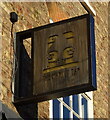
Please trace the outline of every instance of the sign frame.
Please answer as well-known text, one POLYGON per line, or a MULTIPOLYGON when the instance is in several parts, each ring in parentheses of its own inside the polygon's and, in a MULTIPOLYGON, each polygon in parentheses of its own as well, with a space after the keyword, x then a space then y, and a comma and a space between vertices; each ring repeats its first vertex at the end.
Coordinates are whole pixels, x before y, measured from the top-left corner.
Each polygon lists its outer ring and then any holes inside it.
MULTIPOLYGON (((15 59, 15 65, 17 64, 17 66, 15 66, 15 71, 16 71, 14 81, 14 90, 13 103, 19 105, 27 104, 32 103, 41 102, 47 100, 54 99, 58 97, 62 97, 67 96, 73 94, 78 94, 83 92, 92 91, 97 89, 96 76, 96 63, 95 46, 95 41, 94 24, 94 19, 91 14, 87 14, 72 18, 58 22, 46 25, 31 29, 19 32, 16 33, 16 43, 15 41, 16 56, 17 62, 15 59), (23 60, 22 57, 22 52, 21 47, 23 43, 24 40, 28 38, 31 38, 32 44, 32 48, 31 61, 32 61, 31 65, 32 65, 30 69, 31 69, 32 75, 32 85, 33 83, 34 62, 34 32, 37 31, 41 30, 45 28, 54 27, 54 26, 62 24, 62 25, 67 22, 74 21, 80 19, 84 19, 82 18, 87 18, 87 22, 88 38, 89 38, 88 43, 88 57, 89 75, 89 83, 84 85, 75 86, 67 89, 67 88, 61 90, 63 91, 55 91, 39 95, 33 95, 33 89, 31 92, 29 95, 30 96, 23 94, 21 96, 22 91, 25 89, 21 90, 23 86, 23 80, 21 80, 22 68, 22 64, 21 64, 23 60)), ((31 86, 26 86, 29 87, 31 86)))

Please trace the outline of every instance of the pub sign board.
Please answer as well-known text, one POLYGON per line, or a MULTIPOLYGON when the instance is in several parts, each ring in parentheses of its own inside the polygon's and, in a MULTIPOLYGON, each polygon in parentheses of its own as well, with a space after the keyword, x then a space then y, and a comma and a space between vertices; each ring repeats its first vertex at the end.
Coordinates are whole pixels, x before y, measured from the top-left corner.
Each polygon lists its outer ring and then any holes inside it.
MULTIPOLYGON (((30 100, 39 102, 60 97, 64 97, 70 95, 91 91, 97 89, 96 80, 96 65, 95 50, 95 46, 94 25, 94 19, 91 15, 87 14, 85 15, 84 15, 54 23, 47 25, 22 32, 20 34, 22 33, 31 32, 32 41, 32 65, 33 65, 32 69, 33 80, 32 93, 32 97, 31 97, 26 101, 30 100)), ((23 97, 24 101, 26 100, 23 97)))

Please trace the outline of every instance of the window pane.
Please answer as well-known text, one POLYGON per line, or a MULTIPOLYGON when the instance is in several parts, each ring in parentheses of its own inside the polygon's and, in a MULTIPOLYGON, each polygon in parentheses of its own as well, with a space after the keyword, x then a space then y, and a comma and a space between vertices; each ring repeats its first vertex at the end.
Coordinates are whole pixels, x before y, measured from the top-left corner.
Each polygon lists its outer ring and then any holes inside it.
POLYGON ((83 96, 82 99, 82 106, 83 116, 84 120, 87 120, 88 118, 88 111, 87 107, 88 109, 87 101, 83 96))
MULTIPOLYGON (((79 113, 79 102, 78 95, 73 95, 73 109, 78 115, 79 113)), ((77 119, 78 120, 78 118, 74 115, 73 114, 73 119, 77 119)))
POLYGON ((60 118, 60 102, 56 99, 57 100, 53 100, 53 118, 60 118))
MULTIPOLYGON (((63 118, 65 118, 63 119, 70 118, 70 112, 64 105, 63 108, 63 118)), ((69 95, 68 97, 64 97, 63 100, 69 107, 69 95)))

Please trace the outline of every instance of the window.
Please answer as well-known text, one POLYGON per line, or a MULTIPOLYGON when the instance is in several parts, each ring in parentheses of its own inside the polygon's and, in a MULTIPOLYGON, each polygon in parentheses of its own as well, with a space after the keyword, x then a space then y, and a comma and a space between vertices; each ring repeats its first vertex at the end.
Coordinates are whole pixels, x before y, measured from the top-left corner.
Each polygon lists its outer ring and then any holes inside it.
POLYGON ((92 92, 89 92, 85 93, 76 95, 72 95, 67 97, 55 99, 56 100, 50 100, 50 118, 58 118, 56 119, 61 118, 65 119, 68 118, 72 118, 73 120, 76 119, 84 118, 84 120, 88 120, 88 118, 93 118, 93 105, 92 92))

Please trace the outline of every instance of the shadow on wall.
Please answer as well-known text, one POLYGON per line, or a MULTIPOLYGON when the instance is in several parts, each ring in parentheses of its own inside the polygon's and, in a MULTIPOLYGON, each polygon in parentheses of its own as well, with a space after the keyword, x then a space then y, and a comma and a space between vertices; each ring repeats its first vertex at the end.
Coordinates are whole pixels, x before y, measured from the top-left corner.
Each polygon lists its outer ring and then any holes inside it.
MULTIPOLYGON (((23 98, 31 97, 33 92, 33 83, 32 68, 32 60, 29 55, 26 49, 24 44, 23 43, 22 41, 20 44, 20 52, 23 54, 20 54, 20 61, 19 59, 20 67, 20 76, 19 81, 20 79, 19 84, 19 97, 22 97, 20 98, 25 97, 23 98)), ((27 119, 31 120, 37 118, 38 118, 38 108, 37 103, 35 104, 34 102, 33 104, 19 105, 15 105, 16 108, 19 114, 24 120, 29 120, 27 119)))
POLYGON ((38 117, 38 108, 37 104, 27 104, 29 105, 15 106, 18 112, 22 119, 23 118, 25 120, 31 120, 39 118, 38 117))
POLYGON ((0 120, 15 120, 13 119, 18 120, 31 120, 35 119, 33 120, 37 119, 37 105, 35 104, 31 104, 27 105, 19 106, 16 107, 18 111, 19 115, 14 111, 8 107, 8 106, 4 104, 0 101, 0 120))

